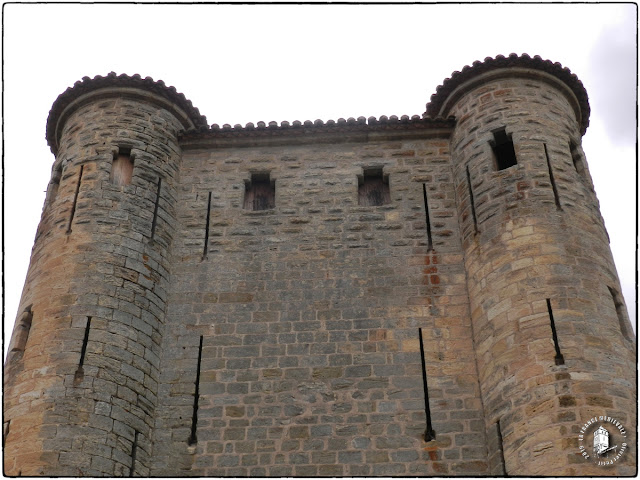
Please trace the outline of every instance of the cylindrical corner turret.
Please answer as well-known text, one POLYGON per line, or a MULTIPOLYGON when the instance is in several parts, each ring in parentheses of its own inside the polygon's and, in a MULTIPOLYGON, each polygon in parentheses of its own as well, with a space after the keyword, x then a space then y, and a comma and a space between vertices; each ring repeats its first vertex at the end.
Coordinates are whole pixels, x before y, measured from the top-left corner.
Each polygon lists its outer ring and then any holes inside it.
POLYGON ((148 462, 152 417, 156 402, 160 348, 169 270, 168 251, 174 236, 176 184, 181 152, 177 139, 180 132, 205 126, 206 121, 183 95, 149 78, 109 75, 105 77, 85 78, 59 96, 52 108, 47 124, 47 140, 56 158, 37 235, 5 371, 5 439, 4 472, 8 475, 112 476, 149 475, 148 462))
POLYGON ((56 157, 4 371, 4 473, 9 476, 118 476, 195 475, 230 476, 405 475, 630 476, 636 473, 635 342, 580 140, 590 122, 587 95, 580 81, 566 67, 534 57, 512 55, 478 62, 447 79, 432 98, 424 120, 408 116, 345 120, 211 127, 182 93, 148 78, 112 74, 80 81, 55 100, 47 124, 47 140, 56 157))
MULTIPOLYGON (((426 116, 456 116, 457 124, 450 142, 466 268, 476 355, 486 419, 491 473, 499 475, 633 475, 635 459, 603 468, 581 457, 578 442, 579 428, 592 417, 608 416, 625 425, 629 436, 635 436, 635 378, 635 341, 623 301, 606 233, 580 143, 588 124, 589 110, 586 93, 580 81, 563 66, 535 57, 513 55, 474 63, 446 80, 428 104, 426 116)), ((628 445, 635 445, 635 438, 626 437, 628 445)))

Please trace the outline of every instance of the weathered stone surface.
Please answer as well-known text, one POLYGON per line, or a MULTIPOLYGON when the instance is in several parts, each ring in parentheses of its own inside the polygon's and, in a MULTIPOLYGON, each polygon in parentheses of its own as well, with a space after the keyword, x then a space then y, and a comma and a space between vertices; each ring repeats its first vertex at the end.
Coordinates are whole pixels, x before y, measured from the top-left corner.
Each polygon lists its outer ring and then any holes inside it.
MULTIPOLYGON (((367 476, 597 475, 603 471, 581 458, 576 441, 580 426, 594 416, 609 415, 623 422, 635 446, 635 346, 588 170, 579 145, 588 112, 579 82, 557 66, 524 58, 477 65, 447 81, 434 100, 444 119, 398 117, 207 129, 191 103, 163 85, 142 79, 83 80, 55 103, 47 136, 57 156, 5 371, 5 474, 77 476, 367 476), (274 185, 275 208, 245 210, 245 191, 266 178, 274 185), (503 128, 513 142, 516 163, 504 169, 492 146, 503 128), (362 205, 358 189, 374 171, 389 193, 362 205), (125 154, 134 160, 130 185, 113 184, 113 159, 125 154), (428 385, 430 422, 436 437, 427 443, 423 359, 428 385), (83 99, 64 109, 82 91, 83 99)), ((635 448, 606 474, 634 474, 635 448)))

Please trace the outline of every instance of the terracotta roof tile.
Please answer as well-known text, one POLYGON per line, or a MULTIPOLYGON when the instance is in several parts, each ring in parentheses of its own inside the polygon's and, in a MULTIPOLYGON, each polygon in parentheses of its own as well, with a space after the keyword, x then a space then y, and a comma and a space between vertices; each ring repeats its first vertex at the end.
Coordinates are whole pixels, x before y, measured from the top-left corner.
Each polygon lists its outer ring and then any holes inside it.
POLYGON ((184 142, 183 147, 208 146, 212 145, 223 146, 231 146, 236 141, 242 144, 256 145, 265 140, 282 144, 287 144, 291 142, 295 144, 319 141, 323 142, 348 141, 365 138, 368 134, 372 133, 395 136, 411 135, 411 132, 436 132, 455 128, 455 118, 424 118, 418 115, 409 116, 405 115, 400 118, 396 116, 375 118, 376 117, 340 118, 336 120, 296 121, 269 122, 248 123, 244 126, 226 124, 222 126, 214 124, 208 129, 195 130, 183 132, 180 136, 180 140, 184 142))
POLYGON ((589 124, 590 110, 587 93, 581 81, 567 68, 558 63, 543 59, 539 56, 531 57, 525 53, 520 56, 514 53, 506 57, 500 54, 494 58, 488 57, 482 61, 476 61, 470 66, 466 66, 460 71, 453 72, 450 78, 446 78, 441 85, 437 87, 436 93, 432 95, 430 101, 427 105, 425 114, 426 118, 442 114, 441 109, 448 96, 460 85, 474 77, 486 72, 497 69, 517 67, 537 69, 552 75, 565 83, 573 92, 577 98, 582 115, 580 120, 581 133, 584 134, 589 124))
POLYGON ((68 105, 85 93, 107 87, 130 87, 139 88, 156 94, 175 104, 185 112, 197 129, 207 126, 206 117, 200 114, 198 109, 194 107, 191 101, 186 98, 184 94, 180 93, 172 86, 168 86, 162 81, 155 81, 150 77, 142 78, 138 73, 131 76, 124 74, 118 75, 111 71, 107 76, 85 77, 75 83, 59 96, 53 104, 48 117, 46 131, 46 139, 54 155, 58 147, 55 129, 60 116, 68 105))
POLYGON ((410 117, 407 114, 400 117, 394 115, 390 117, 384 115, 378 118, 372 116, 367 118, 363 116, 357 118, 351 117, 324 121, 318 118, 314 121, 308 120, 302 122, 298 120, 292 122, 286 121, 282 121, 279 125, 276 121, 271 121, 267 123, 260 121, 255 124, 250 122, 243 126, 239 124, 232 125, 224 124, 221 126, 217 124, 213 124, 207 129, 201 129, 191 132, 185 132, 185 134, 194 134, 224 132, 233 132, 236 134, 243 133, 250 134, 255 131, 274 131, 283 132, 288 130, 313 129, 319 129, 328 130, 346 127, 364 127, 404 125, 409 126, 409 125, 432 126, 436 127, 444 125, 450 126, 454 120, 453 118, 431 117, 426 118, 419 115, 414 115, 410 117))
POLYGON ((441 109, 448 96, 460 85, 476 76, 489 71, 502 68, 519 67, 538 69, 555 76, 569 86, 576 96, 582 113, 581 124, 582 134, 588 126, 590 110, 586 91, 578 77, 560 64, 534 56, 512 54, 507 57, 499 55, 494 58, 487 57, 483 62, 476 61, 470 66, 466 66, 460 71, 456 71, 439 86, 428 104, 424 115, 403 116, 359 117, 340 118, 336 120, 294 121, 248 123, 243 126, 239 124, 208 125, 206 120, 186 97, 172 86, 168 86, 161 80, 155 81, 150 77, 143 78, 138 74, 131 75, 110 73, 106 76, 86 77, 77 82, 58 97, 52 106, 47 123, 46 139, 55 155, 57 148, 57 141, 55 129, 60 116, 68 105, 85 93, 105 87, 135 87, 155 93, 175 104, 185 112, 195 127, 183 133, 183 138, 230 137, 259 135, 310 134, 314 132, 325 133, 336 132, 342 129, 359 130, 417 129, 451 127, 455 121, 452 117, 446 118, 440 116, 441 109))

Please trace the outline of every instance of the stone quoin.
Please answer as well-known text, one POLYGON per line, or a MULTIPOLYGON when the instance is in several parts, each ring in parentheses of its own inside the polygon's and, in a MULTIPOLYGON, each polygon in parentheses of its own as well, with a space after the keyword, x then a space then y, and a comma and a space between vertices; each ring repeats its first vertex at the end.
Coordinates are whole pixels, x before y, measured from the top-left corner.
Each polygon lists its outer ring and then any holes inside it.
POLYGON ((79 80, 53 103, 45 133, 55 160, 4 371, 4 474, 11 476, 601 476, 636 475, 636 345, 581 142, 589 122, 589 104, 583 84, 568 69, 542 58, 511 54, 473 63, 442 82, 422 115, 211 126, 184 95, 152 78, 112 74, 79 80), (583 458, 577 441, 581 428, 591 417, 613 417, 625 427, 630 448, 620 460, 603 468, 583 458))

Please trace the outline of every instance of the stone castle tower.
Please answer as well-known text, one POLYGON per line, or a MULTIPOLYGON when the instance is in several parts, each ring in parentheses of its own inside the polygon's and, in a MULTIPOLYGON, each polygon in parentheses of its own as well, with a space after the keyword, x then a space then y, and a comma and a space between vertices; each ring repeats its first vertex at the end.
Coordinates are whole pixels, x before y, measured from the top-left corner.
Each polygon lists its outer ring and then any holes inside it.
POLYGON ((55 161, 4 372, 4 471, 5 475, 200 476, 632 475, 636 473, 636 346, 580 140, 589 122, 588 97, 581 82, 565 67, 536 57, 514 55, 477 62, 443 81, 421 116, 213 127, 176 89, 138 75, 85 78, 57 97, 48 119, 46 133, 55 161), (602 467, 581 456, 577 439, 582 425, 597 416, 610 416, 626 426, 628 450, 615 464, 602 467))

